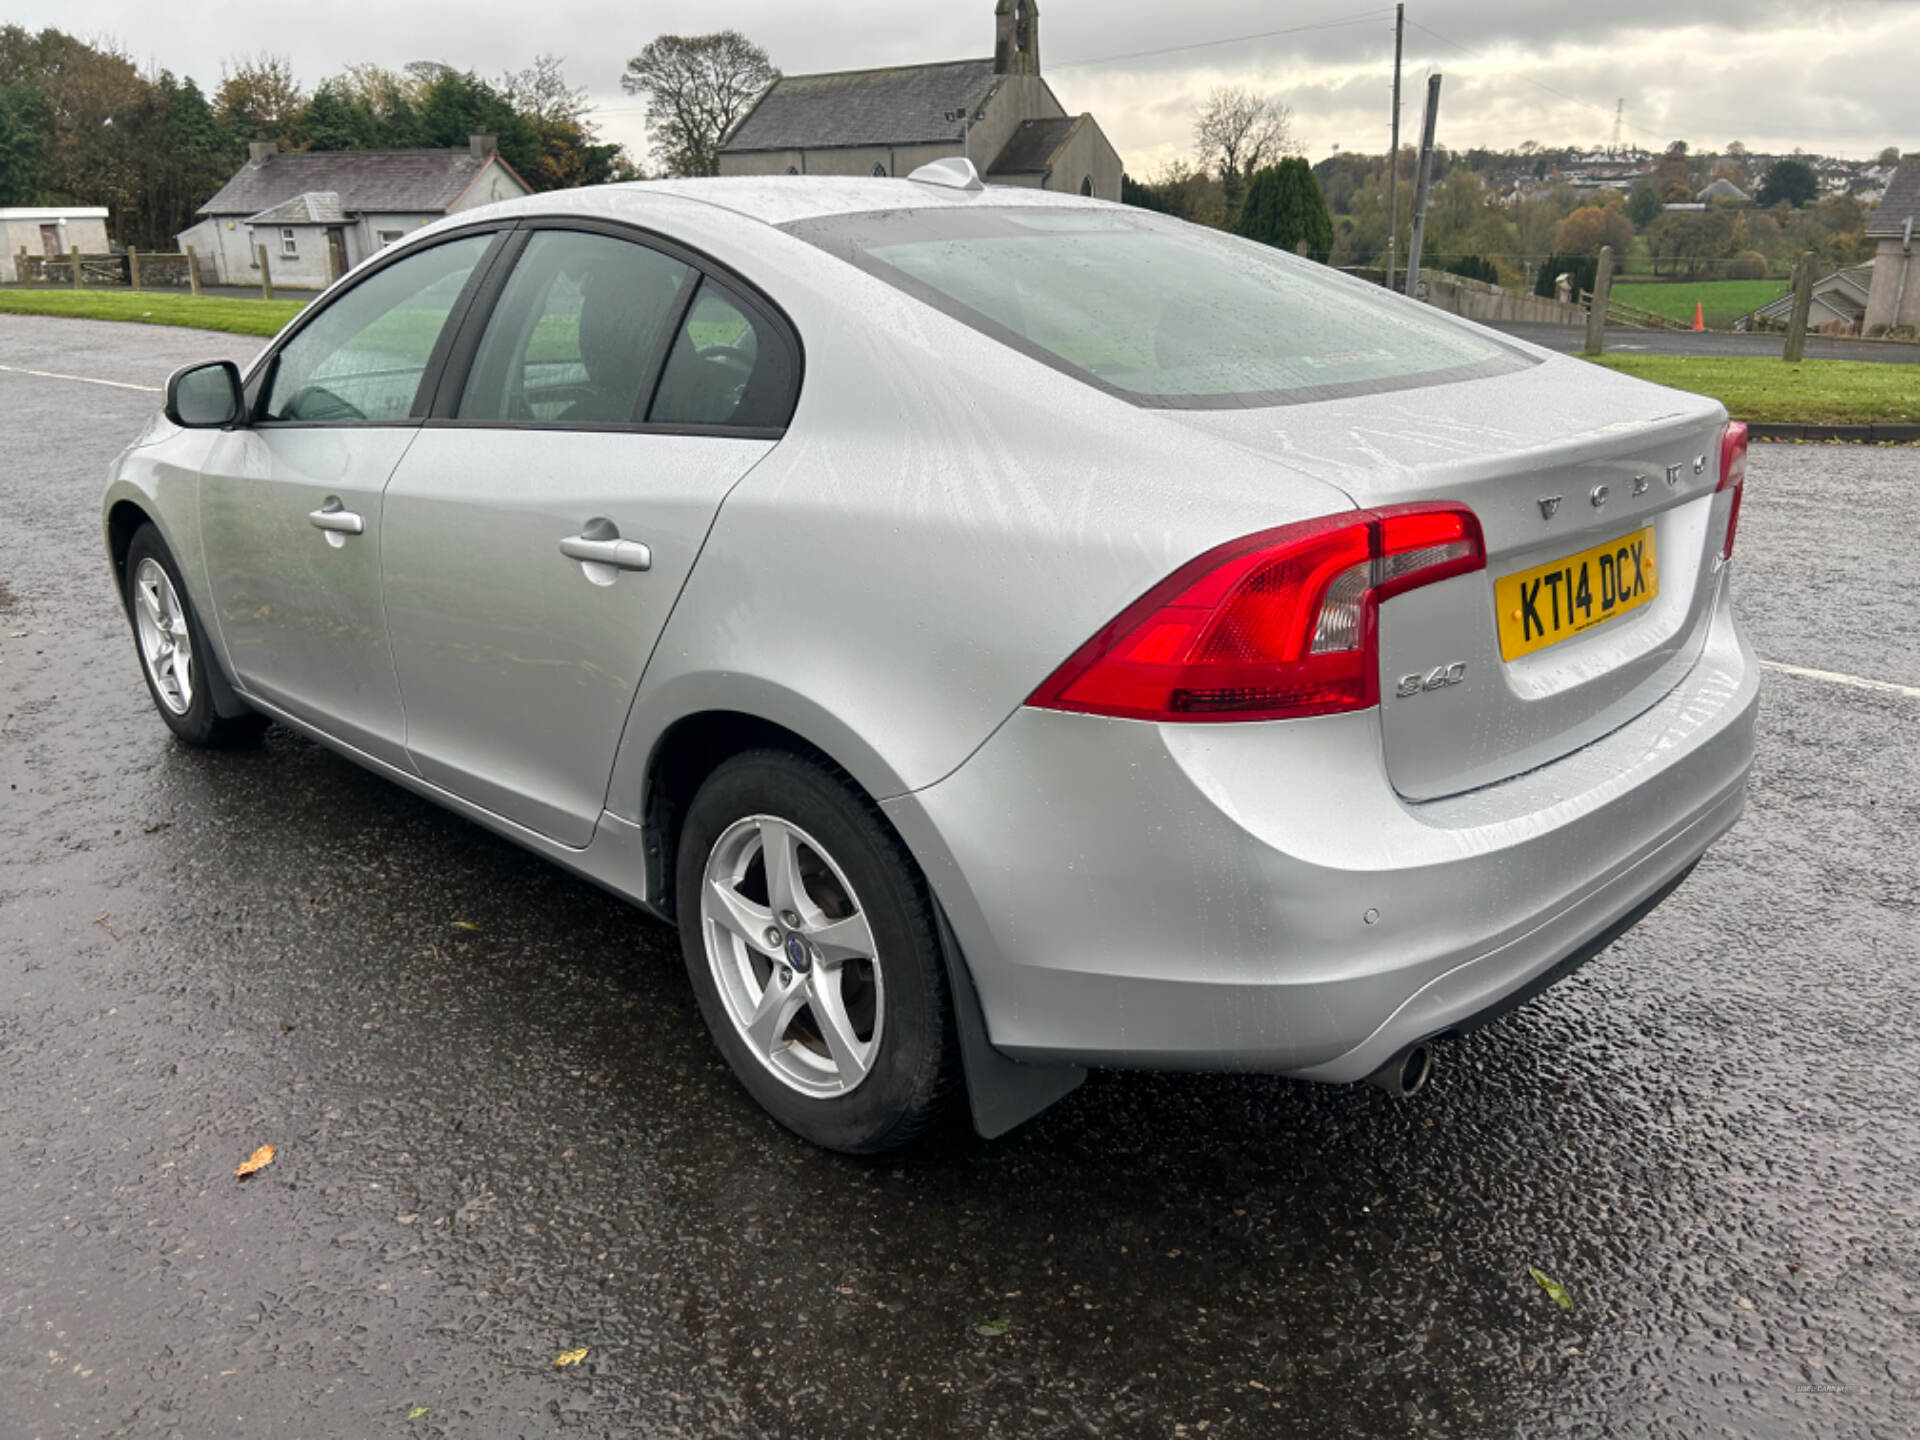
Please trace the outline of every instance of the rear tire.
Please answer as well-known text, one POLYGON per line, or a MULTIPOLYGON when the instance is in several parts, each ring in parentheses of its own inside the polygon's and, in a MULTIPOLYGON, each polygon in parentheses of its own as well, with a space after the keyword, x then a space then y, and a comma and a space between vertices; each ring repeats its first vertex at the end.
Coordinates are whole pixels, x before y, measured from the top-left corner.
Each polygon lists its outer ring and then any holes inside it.
POLYGON ((949 992, 928 893, 914 863, 874 805, 835 769, 783 751, 759 750, 737 756, 717 768, 695 795, 680 836, 676 869, 677 912, 686 966, 708 1028, 742 1084, 777 1121, 814 1144, 854 1155, 879 1152, 911 1142, 946 1109, 960 1079, 949 992))
POLYGON ((144 677, 158 714, 179 739, 195 746, 221 746, 256 740, 269 721, 252 710, 238 716, 222 717, 215 710, 210 668, 216 663, 175 561, 156 527, 150 523, 142 525, 133 536, 125 559, 123 595, 144 677))

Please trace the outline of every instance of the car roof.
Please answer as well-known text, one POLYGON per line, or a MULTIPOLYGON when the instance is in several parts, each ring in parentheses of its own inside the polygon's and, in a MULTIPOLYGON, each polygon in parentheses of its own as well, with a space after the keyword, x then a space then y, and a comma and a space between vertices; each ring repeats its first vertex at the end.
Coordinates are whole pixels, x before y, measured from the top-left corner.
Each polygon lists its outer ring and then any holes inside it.
POLYGON ((774 226, 826 216, 889 210, 975 206, 1023 206, 1039 208, 1107 207, 1111 202, 1024 186, 992 186, 971 190, 900 178, 775 175, 650 180, 543 193, 533 198, 545 213, 606 213, 609 201, 665 195, 705 203, 774 226))

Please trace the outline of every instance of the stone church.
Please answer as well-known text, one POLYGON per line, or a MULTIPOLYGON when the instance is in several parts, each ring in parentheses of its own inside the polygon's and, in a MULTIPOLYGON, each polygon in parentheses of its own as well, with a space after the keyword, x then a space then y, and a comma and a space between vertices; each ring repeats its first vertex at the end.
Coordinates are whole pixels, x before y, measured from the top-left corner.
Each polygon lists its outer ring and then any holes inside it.
POLYGON ((720 175, 809 174, 903 176, 931 160, 965 155, 991 184, 1022 185, 1119 200, 1122 166, 1117 152, 1090 114, 1068 115, 1041 74, 1037 0, 997 0, 994 50, 991 58, 781 77, 734 128, 719 154, 720 175))

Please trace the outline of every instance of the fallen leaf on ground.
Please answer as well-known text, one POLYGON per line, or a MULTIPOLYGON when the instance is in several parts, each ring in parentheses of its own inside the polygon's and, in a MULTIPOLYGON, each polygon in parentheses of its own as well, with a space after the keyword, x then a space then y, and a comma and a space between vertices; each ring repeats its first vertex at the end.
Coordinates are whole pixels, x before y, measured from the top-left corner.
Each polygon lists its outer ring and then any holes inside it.
POLYGON ((477 932, 480 928, 476 923, 464 920, 456 920, 451 923, 453 928, 457 928, 469 931, 473 931, 477 932))
POLYGON ((1004 1319, 994 1319, 979 1323, 976 1327, 976 1332, 982 1336, 996 1337, 1005 1335, 1010 1327, 1010 1322, 1004 1319))
POLYGON ((589 1354, 589 1347, 582 1347, 564 1352, 555 1358, 554 1363, 555 1367, 565 1367, 575 1365, 581 1362, 589 1354))
POLYGON ((428 1413, 430 1407, 422 1406, 416 1406, 409 1411, 407 1418, 410 1420, 417 1418, 428 1413))
POLYGON ((260 1147, 244 1162, 233 1171, 235 1177, 243 1180, 272 1163, 277 1153, 277 1147, 268 1143, 260 1147))
POLYGON ((1564 1309, 1570 1309, 1572 1305, 1571 1296, 1564 1286, 1537 1267, 1529 1266, 1528 1273, 1557 1305, 1564 1309))

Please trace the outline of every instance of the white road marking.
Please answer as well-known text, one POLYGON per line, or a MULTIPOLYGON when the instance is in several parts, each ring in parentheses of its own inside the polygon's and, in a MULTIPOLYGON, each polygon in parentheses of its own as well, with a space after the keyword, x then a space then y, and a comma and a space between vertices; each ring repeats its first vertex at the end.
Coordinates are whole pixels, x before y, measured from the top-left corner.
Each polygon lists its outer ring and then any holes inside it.
POLYGON ((1920 688, 1845 674, 1769 661, 1762 661, 1762 667, 1782 673, 1844 686, 1900 695, 1907 698, 1920 699, 1920 688))
POLYGON ((100 385, 150 393, 161 393, 162 387, 150 386, 68 374, 0 365, 0 371, 33 376, 39 378, 48 378, 100 385))

